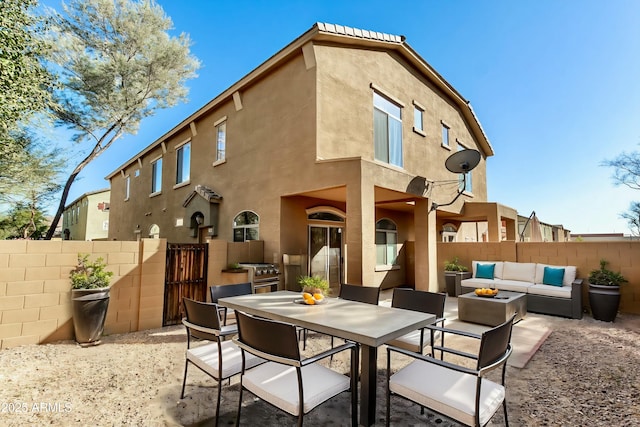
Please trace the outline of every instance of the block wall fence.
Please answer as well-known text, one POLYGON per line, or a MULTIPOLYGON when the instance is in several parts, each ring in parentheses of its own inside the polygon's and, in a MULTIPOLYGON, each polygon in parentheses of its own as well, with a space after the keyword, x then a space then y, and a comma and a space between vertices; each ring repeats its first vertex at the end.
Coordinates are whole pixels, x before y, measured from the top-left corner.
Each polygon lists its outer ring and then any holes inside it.
MULTIPOLYGON (((69 273, 77 264, 78 253, 89 253, 92 258, 103 257, 113 273, 110 302, 105 327, 105 334, 124 333, 161 327, 164 301, 164 278, 167 244, 165 239, 143 239, 139 242, 119 241, 0 241, 0 349, 29 344, 38 344, 74 338, 69 273)), ((604 258, 610 262, 609 268, 622 273, 630 282, 621 287, 622 299, 620 309, 623 313, 640 314, 640 241, 624 242, 591 242, 525 243, 507 242, 485 243, 437 243, 439 288, 445 290, 443 271, 444 262, 456 256, 470 268, 472 260, 494 260, 524 262, 539 262, 554 265, 576 265, 579 278, 586 279, 591 270, 599 267, 599 260, 604 258)), ((209 268, 209 284, 227 282, 219 273, 226 265, 226 242, 211 241, 210 245, 209 268)), ((588 288, 585 281, 583 292, 583 303, 588 311, 588 288)))
POLYGON ((577 278, 584 278, 583 291, 583 307, 590 311, 587 280, 590 271, 599 268, 600 259, 606 259, 609 263, 606 268, 614 271, 618 271, 629 281, 621 286, 621 296, 620 313, 640 314, 640 241, 580 242, 520 242, 506 241, 491 243, 462 242, 438 243, 438 265, 439 289, 445 289, 443 271, 445 262, 457 256, 462 264, 471 269, 472 260, 487 261, 506 261, 543 263, 553 265, 572 265, 577 267, 577 278))
POLYGON ((76 266, 79 253, 89 253, 91 260, 101 256, 107 264, 107 269, 114 273, 104 334, 124 333, 162 327, 166 250, 166 239, 143 239, 139 242, 119 241, 0 241, 0 349, 8 348, 20 345, 44 343, 74 338, 69 272, 76 266))

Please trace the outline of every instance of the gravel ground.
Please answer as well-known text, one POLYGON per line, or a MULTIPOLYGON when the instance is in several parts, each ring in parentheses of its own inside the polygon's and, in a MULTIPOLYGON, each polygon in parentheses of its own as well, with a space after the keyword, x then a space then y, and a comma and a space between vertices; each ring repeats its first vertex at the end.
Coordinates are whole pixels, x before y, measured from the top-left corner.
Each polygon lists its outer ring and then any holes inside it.
MULTIPOLYGON (((0 426, 45 425, 67 426, 72 425, 206 426, 214 424, 216 384, 195 368, 190 367, 186 399, 179 399, 183 373, 186 336, 182 326, 104 337, 101 346, 82 348, 69 340, 53 344, 25 346, 0 351, 0 426)), ((580 321, 544 316, 553 332, 524 369, 507 367, 508 406, 510 426, 640 426, 640 316, 621 315, 614 323, 598 322, 587 316, 580 321)), ((243 401, 242 425, 280 426, 296 424, 294 419, 245 393, 243 401)), ((343 393, 304 418, 306 426, 346 425, 349 421, 349 396, 343 393)), ((436 425, 445 427, 458 425, 432 414, 421 415, 418 407, 398 398, 393 398, 392 424, 400 426, 436 425)), ((220 425, 233 425, 238 401, 237 378, 224 388, 220 425)), ((380 350, 377 425, 384 425, 386 351, 380 350)), ((329 346, 326 337, 311 336, 308 352, 329 346)), ((334 369, 347 371, 346 360, 338 359, 331 364, 334 369)), ((489 426, 503 426, 504 420, 500 410, 489 426)), ((391 369, 399 367, 404 361, 398 361, 391 369)))

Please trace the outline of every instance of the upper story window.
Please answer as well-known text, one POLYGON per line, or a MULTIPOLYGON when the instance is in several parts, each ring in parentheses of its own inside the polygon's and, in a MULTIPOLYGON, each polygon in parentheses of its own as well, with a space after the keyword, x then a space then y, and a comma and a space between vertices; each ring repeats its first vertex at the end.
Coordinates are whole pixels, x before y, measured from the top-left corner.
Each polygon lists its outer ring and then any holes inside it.
POLYGON ((442 146, 446 147, 450 147, 449 138, 449 133, 450 129, 449 126, 444 123, 442 123, 442 146))
POLYGON ((388 219, 383 219, 376 222, 375 242, 376 248, 376 265, 393 265, 396 263, 397 255, 397 227, 395 223, 388 219))
POLYGON ((125 178, 125 201, 130 199, 130 184, 131 180, 130 179, 130 175, 127 175, 125 178))
POLYGON ((402 107, 375 92, 374 93, 374 147, 375 159, 401 167, 403 166, 402 127, 402 122, 401 113, 402 107))
POLYGON ((216 157, 215 161, 221 161, 225 160, 226 156, 226 118, 225 118, 215 124, 216 142, 216 157))
MULTIPOLYGON (((470 170, 466 175, 466 182, 465 179, 465 174, 459 174, 459 179, 458 177, 459 185, 459 190, 471 193, 473 188, 472 183, 472 173, 470 170)), ((462 145, 461 145, 458 140, 458 151, 462 151, 466 149, 467 148, 462 145)))
POLYGON ((234 218, 233 225, 233 242, 242 242, 252 240, 259 240, 259 219, 258 215, 251 211, 243 211, 234 218))
POLYGON ((414 108, 414 122, 413 131, 421 135, 425 136, 424 129, 424 114, 425 108, 423 107, 415 101, 413 102, 414 108))
POLYGON ((177 168, 176 169, 176 184, 180 184, 189 181, 190 177, 190 142, 187 142, 176 149, 177 168))
POLYGON ((161 192, 162 188, 162 158, 160 157, 151 163, 152 167, 152 177, 151 192, 152 194, 161 192))

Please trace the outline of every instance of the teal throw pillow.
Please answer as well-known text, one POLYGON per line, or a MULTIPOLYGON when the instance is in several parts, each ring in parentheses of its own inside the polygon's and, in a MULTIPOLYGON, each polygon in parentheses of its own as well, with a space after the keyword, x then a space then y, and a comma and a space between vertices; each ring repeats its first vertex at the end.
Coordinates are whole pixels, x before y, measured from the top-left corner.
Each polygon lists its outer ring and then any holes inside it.
POLYGON ((494 279, 494 272, 495 264, 477 264, 476 269, 476 278, 490 279, 494 279))
POLYGON ((563 280, 565 269, 563 268, 559 268, 545 267, 544 270, 543 280, 543 284, 555 286, 563 286, 563 280))

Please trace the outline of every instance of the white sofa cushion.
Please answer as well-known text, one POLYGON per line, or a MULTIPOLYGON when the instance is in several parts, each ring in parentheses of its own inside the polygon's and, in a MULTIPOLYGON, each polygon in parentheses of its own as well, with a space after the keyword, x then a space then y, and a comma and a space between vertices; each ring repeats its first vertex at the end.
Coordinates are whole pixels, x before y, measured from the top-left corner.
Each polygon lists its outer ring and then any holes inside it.
POLYGON ((543 284, 544 271, 545 267, 558 268, 564 268, 565 270, 563 278, 563 286, 571 286, 576 277, 577 272, 577 268, 574 266, 559 266, 543 264, 536 264, 535 281, 536 284, 543 284))
POLYGON ((500 261, 472 261, 472 277, 476 278, 477 272, 477 264, 495 264, 494 271, 494 279, 499 279, 503 278, 503 265, 504 263, 500 261))
POLYGON ((485 288, 489 288, 496 287, 497 280, 477 278, 470 278, 461 280, 461 286, 466 287, 485 288))
POLYGON ((531 282, 515 281, 516 280, 485 279, 471 278, 469 279, 465 279, 461 281, 461 286, 469 288, 496 288, 500 290, 507 291, 526 293, 528 292, 528 288, 535 284, 531 282))
POLYGON ((502 279, 507 280, 513 280, 526 282, 535 283, 536 263, 525 263, 511 262, 505 261, 503 269, 502 279))
MULTIPOLYGON (((437 365, 419 360, 415 360, 390 377, 389 386, 391 391, 457 420, 467 425, 475 425, 475 403, 476 377, 441 367, 437 365)), ((503 386, 484 378, 481 387, 480 410, 480 424, 485 425, 499 408, 505 397, 505 390, 503 386)))
POLYGON ((495 280, 494 287, 500 290, 516 292, 527 293, 529 288, 534 285, 532 282, 526 282, 514 280, 495 280))
POLYGON ((540 284, 536 284, 530 287, 526 290, 529 294, 546 296, 563 298, 570 299, 571 297, 571 286, 557 286, 540 284))

